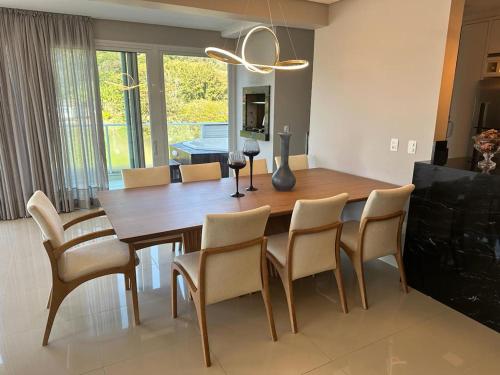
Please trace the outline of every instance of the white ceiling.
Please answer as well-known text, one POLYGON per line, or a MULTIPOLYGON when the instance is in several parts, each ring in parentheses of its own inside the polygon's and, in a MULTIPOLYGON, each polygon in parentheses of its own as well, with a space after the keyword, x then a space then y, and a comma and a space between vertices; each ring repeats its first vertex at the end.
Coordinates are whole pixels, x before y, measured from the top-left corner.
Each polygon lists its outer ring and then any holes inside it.
POLYGON ((127 4, 111 2, 99 0, 0 0, 0 7, 17 8, 50 12, 72 14, 88 16, 99 19, 106 19, 153 24, 192 28, 225 32, 248 28, 252 27, 255 23, 232 20, 227 18, 204 15, 200 15, 179 11, 142 7, 135 4, 127 4))
MULTIPOLYGON (((184 12, 181 10, 169 9, 167 10, 160 7, 149 7, 141 6, 139 2, 131 1, 128 4, 123 1, 103 0, 0 0, 0 7, 4 7, 25 9, 59 13, 82 15, 100 19, 106 19, 181 27, 193 28, 207 30, 220 31, 223 36, 233 36, 238 33, 242 29, 249 29, 257 23, 238 20, 233 20, 229 18, 191 12, 184 12)), ((340 0, 306 0, 308 1, 327 4, 333 3, 340 0)))

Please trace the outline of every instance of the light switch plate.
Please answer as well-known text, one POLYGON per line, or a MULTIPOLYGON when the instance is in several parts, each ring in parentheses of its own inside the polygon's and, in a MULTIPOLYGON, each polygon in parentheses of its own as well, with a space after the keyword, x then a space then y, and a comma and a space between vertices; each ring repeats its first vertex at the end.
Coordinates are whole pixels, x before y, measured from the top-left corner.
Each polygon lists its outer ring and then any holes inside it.
POLYGON ((408 154, 415 154, 416 152, 417 145, 417 141, 413 140, 410 140, 408 143, 408 154))
POLYGON ((398 151, 399 141, 397 138, 391 138, 390 147, 390 151, 395 152, 397 152, 398 151))

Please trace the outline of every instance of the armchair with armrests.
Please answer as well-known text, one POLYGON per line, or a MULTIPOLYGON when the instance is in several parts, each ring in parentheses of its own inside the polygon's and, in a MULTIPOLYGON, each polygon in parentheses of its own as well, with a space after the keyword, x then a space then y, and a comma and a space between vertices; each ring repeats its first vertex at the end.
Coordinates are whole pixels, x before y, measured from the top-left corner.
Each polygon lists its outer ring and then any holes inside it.
POLYGON ((89 242, 96 239, 114 235, 114 229, 106 229, 82 235, 65 242, 64 231, 76 224, 94 218, 105 215, 103 210, 96 211, 82 216, 63 224, 57 212, 48 197, 42 191, 36 191, 28 202, 27 209, 41 230, 44 239, 43 243, 50 262, 52 273, 52 287, 47 306, 49 313, 42 345, 47 345, 54 320, 58 310, 65 297, 80 285, 90 280, 106 275, 123 273, 130 282, 135 319, 135 323, 139 324, 139 316, 135 269, 136 263, 135 249, 115 238, 111 238, 89 242))

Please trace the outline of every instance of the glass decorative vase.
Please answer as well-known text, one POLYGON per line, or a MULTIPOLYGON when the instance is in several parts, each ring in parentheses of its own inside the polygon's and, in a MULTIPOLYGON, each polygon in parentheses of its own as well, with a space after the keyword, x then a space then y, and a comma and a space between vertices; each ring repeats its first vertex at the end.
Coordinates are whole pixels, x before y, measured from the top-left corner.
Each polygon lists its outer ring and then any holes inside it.
POLYGON ((288 191, 292 190, 295 185, 296 179, 294 175, 289 166, 289 146, 290 138, 292 134, 285 129, 285 132, 281 133, 278 133, 281 139, 281 161, 279 166, 277 170, 273 173, 272 178, 272 183, 274 188, 279 191, 288 191))
POLYGON ((475 149, 483 155, 484 159, 478 162, 478 166, 482 171, 484 173, 488 173, 496 168, 496 163, 492 160, 495 155, 500 149, 500 135, 498 131, 494 129, 489 130, 485 131, 478 135, 473 137, 474 145, 475 149))

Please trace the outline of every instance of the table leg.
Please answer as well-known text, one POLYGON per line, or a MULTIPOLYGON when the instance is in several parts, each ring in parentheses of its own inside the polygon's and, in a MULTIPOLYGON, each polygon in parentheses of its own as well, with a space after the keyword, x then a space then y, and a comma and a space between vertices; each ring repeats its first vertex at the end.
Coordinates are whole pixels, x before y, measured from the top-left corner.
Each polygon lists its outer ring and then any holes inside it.
POLYGON ((201 228, 197 228, 197 229, 190 230, 183 233, 183 247, 184 253, 188 253, 196 251, 199 251, 201 248, 201 228))

